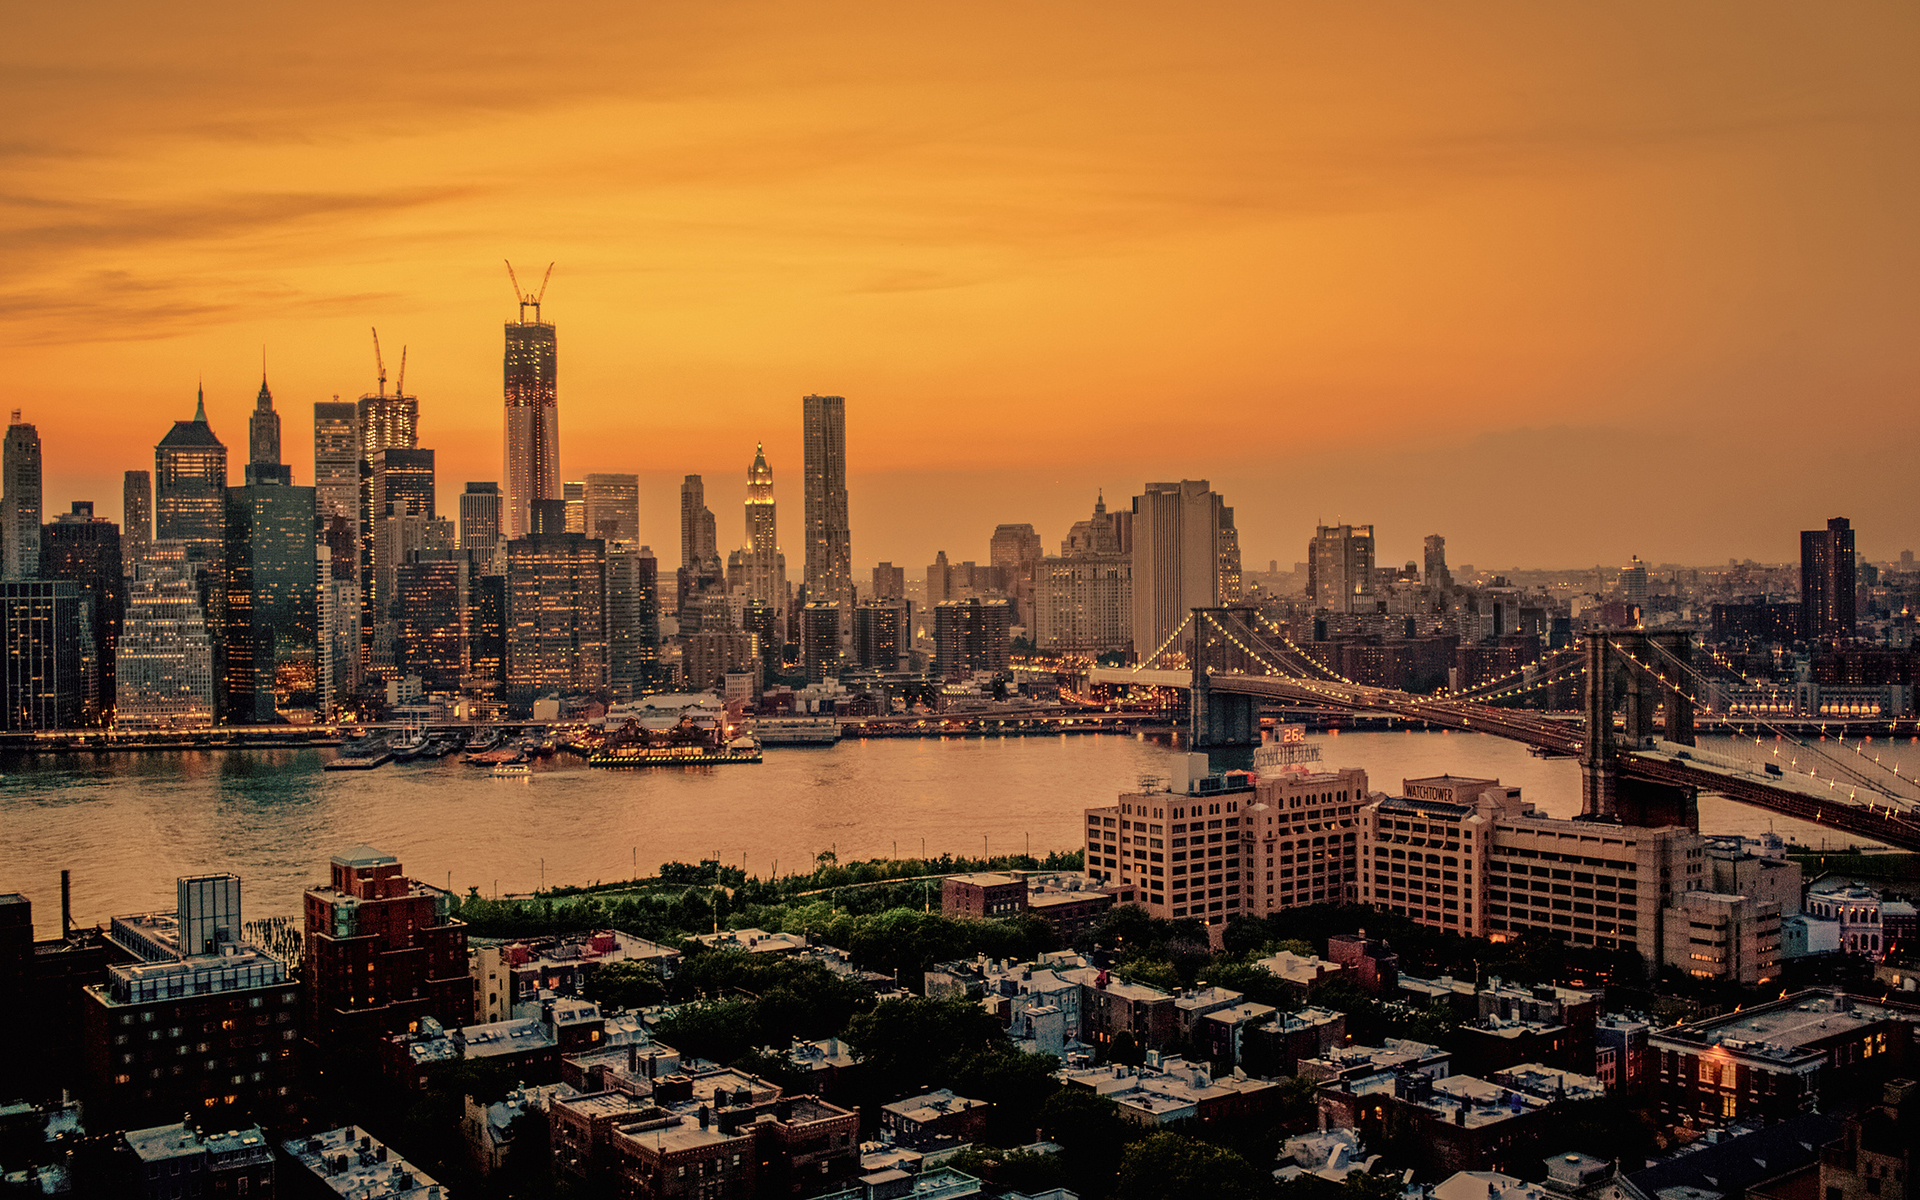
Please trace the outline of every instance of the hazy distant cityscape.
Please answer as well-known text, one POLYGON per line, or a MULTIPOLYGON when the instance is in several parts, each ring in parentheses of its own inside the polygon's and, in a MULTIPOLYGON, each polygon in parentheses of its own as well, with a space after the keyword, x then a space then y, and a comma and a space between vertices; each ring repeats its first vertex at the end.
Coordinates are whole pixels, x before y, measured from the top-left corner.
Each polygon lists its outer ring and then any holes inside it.
POLYGON ((1920 9, 1895 5, 1201 4, 144 5, 99 1, 8 10, 0 459, 0 1028, 0 1200, 1920 1200, 1920 510, 1914 506, 1920 9))

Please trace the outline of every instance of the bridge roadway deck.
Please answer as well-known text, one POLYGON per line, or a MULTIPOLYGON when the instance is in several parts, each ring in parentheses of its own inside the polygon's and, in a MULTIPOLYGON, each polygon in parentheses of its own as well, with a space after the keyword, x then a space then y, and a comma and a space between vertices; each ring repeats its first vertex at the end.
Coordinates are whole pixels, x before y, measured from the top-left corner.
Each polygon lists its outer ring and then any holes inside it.
MULTIPOLYGON (((1620 756, 1622 774, 1628 778, 1672 786, 1689 787, 1846 833, 1920 852, 1920 802, 1876 793, 1866 800, 1840 794, 1836 785, 1822 791, 1821 782, 1801 775, 1773 776, 1678 756, 1669 750, 1627 751, 1620 756)), ((1583 726, 1484 705, 1439 701, 1391 690, 1334 682, 1224 673, 1212 676, 1211 687, 1216 692, 1351 710, 1384 713, 1456 730, 1484 732, 1564 755, 1577 755, 1584 739, 1583 726)), ((1190 672, 1104 670, 1089 674, 1092 682, 1131 682, 1170 687, 1191 687, 1190 672)))

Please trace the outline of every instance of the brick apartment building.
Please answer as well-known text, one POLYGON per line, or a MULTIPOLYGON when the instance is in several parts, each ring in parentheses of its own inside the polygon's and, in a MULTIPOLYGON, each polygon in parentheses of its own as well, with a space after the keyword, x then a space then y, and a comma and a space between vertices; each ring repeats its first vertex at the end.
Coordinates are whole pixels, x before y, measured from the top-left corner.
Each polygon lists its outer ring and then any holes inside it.
POLYGON ((449 916, 451 896, 443 890, 407 878, 398 859, 362 845, 332 857, 330 884, 305 892, 304 974, 308 993, 308 1030, 312 1042, 331 1051, 357 1050, 374 1055, 383 1036, 412 1030, 420 1018, 431 1016, 448 1028, 469 1025, 475 1008, 464 924, 449 916))

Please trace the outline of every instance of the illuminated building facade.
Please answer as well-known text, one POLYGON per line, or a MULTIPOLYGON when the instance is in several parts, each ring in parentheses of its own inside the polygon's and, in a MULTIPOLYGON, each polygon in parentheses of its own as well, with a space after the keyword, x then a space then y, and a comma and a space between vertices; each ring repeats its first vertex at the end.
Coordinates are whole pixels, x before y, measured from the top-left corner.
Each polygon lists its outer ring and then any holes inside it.
POLYGON ((609 550, 607 557, 607 636, 610 685, 617 698, 628 699, 647 693, 659 680, 658 562, 649 548, 609 550))
POLYGON ((508 544, 506 636, 507 640, 507 676, 512 704, 519 709, 529 708, 534 699, 547 694, 572 695, 600 692, 609 685, 606 621, 606 557, 604 541, 564 532, 564 501, 546 501, 534 506, 534 531, 508 544))
POLYGON ((81 618, 85 606, 77 584, 65 581, 24 580, 0 582, 0 709, 0 731, 15 732, 78 727, 83 717, 83 666, 91 639, 90 626, 81 618))
POLYGON ((1149 484, 1133 501, 1131 517, 1133 613, 1131 624, 1136 650, 1143 658, 1151 654, 1188 620, 1192 608, 1216 606, 1223 601, 1222 572, 1230 557, 1222 532, 1232 527, 1232 512, 1205 480, 1149 484))
POLYGON ((941 679, 965 678, 975 672, 1006 672, 1010 665, 1010 631, 1012 623, 1012 607, 1007 600, 981 600, 976 597, 963 600, 945 601, 934 606, 935 676, 941 679))
POLYGON ((361 448, 357 406, 353 402, 336 401, 314 403, 314 453, 313 476, 319 520, 323 529, 336 519, 344 520, 357 539, 360 517, 359 501, 361 448))
POLYGON ((890 673, 902 669, 902 661, 911 649, 911 604, 903 599, 863 600, 853 611, 852 661, 856 667, 890 673))
POLYGON ((124 575, 131 579, 146 558, 154 538, 152 473, 145 470, 125 471, 123 487, 122 555, 124 575))
POLYGON ((307 990, 307 1028, 313 1041, 326 1050, 357 1049, 370 1054, 378 1038, 413 1029, 428 1016, 451 1028, 469 1024, 474 1010, 473 987, 468 970, 466 925, 450 916, 452 896, 444 890, 407 878, 397 858, 361 845, 332 857, 329 886, 310 889, 304 895, 303 980, 307 990))
POLYGON ((40 564, 40 543, 43 506, 41 445, 35 425, 21 421, 21 412, 16 408, 0 449, 0 578, 15 580, 35 578, 40 564))
POLYGON ((842 665, 839 606, 829 601, 809 601, 801 611, 801 643, 802 661, 807 683, 811 684, 838 678, 842 665))
POLYGON ((562 499, 558 466, 557 349, 555 325, 541 321, 538 303, 521 303, 519 321, 506 324, 503 366, 505 411, 504 451, 505 535, 509 539, 521 539, 531 530, 533 504, 538 501, 562 499), (528 306, 534 309, 534 321, 525 320, 528 306))
POLYGON ((1824 530, 1803 531, 1801 535, 1802 635, 1808 641, 1847 640, 1854 636, 1856 628, 1856 561, 1854 533, 1847 518, 1831 518, 1824 530))
POLYGON ((191 728, 212 725, 215 700, 213 646, 197 591, 181 572, 155 569, 129 584, 126 613, 116 659, 115 684, 115 725, 121 728, 191 728))
POLYGON ((444 549, 417 553, 396 568, 396 623, 395 674, 420 676, 422 688, 429 693, 453 693, 461 689, 470 669, 470 633, 468 619, 469 563, 465 554, 444 549))
POLYGON ((1132 645, 1133 591, 1133 557, 1123 550, 1113 514, 1107 513, 1103 496, 1098 498, 1090 520, 1076 523, 1061 546, 1061 555, 1044 557, 1036 567, 1034 580, 1032 640, 1040 651, 1089 655, 1127 651, 1132 645))
POLYGON ((585 535, 587 531, 586 518, 586 485, 584 481, 569 481, 562 484, 562 496, 565 507, 567 532, 585 535))
POLYGON ((1375 559, 1373 526, 1340 525, 1331 527, 1318 526, 1308 548, 1308 594, 1312 605, 1334 613, 1349 614, 1375 611, 1373 578, 1375 559))
POLYGON ((42 529, 38 579, 71 581, 79 588, 91 632, 89 650, 82 664, 83 719, 88 725, 110 722, 115 688, 115 657, 121 631, 126 583, 124 576, 120 531, 114 523, 93 516, 93 504, 81 501, 42 529))
POLYGON ((616 548, 627 550, 637 546, 639 537, 639 500, 638 475, 628 473, 589 473, 584 482, 584 535, 607 542, 610 553, 616 548))
POLYGON ((764 453, 764 445, 759 445, 749 469, 745 516, 746 541, 742 583, 749 602, 763 604, 777 615, 784 613, 787 604, 784 556, 780 554, 777 541, 776 506, 773 489, 773 475, 764 453))
POLYGON ((156 540, 177 542, 183 545, 189 565, 219 562, 224 552, 225 495, 227 486, 226 450, 207 424, 202 390, 193 420, 176 422, 156 448, 155 486, 156 540))
MULTIPOLYGON (((809 602, 828 602, 844 610, 852 607, 852 562, 846 476, 845 399, 838 396, 809 395, 803 398, 803 428, 804 510, 806 557, 804 581, 809 602)), ((843 627, 851 620, 843 615, 843 627)))
POLYGON ((320 709, 318 580, 315 532, 315 489, 290 485, 284 466, 265 464, 248 467, 250 483, 227 491, 222 617, 221 719, 229 724, 312 723, 320 709))
POLYGON ((469 674, 466 688, 491 707, 498 704, 504 688, 506 652, 506 580, 504 575, 485 575, 469 577, 467 612, 469 642, 468 653, 469 674))
POLYGON ((1360 812, 1368 802, 1366 774, 1358 769, 1327 770, 1308 763, 1250 772, 1207 773, 1204 755, 1192 755, 1184 773, 1155 790, 1121 795, 1118 804, 1085 810, 1087 872, 1157 917, 1219 924, 1237 915, 1262 916, 1312 904, 1345 903, 1358 892, 1360 812))

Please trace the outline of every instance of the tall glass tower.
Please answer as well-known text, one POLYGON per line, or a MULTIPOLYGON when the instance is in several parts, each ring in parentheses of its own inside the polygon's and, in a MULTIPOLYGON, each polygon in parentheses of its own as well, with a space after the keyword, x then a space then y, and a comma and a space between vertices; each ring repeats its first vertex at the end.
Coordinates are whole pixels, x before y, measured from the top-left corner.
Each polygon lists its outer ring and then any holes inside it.
POLYGON ((826 602, 840 607, 843 632, 849 627, 852 590, 852 572, 845 453, 845 400, 838 396, 809 395, 803 398, 804 516, 806 531, 805 582, 809 603, 826 602))
POLYGON ((156 540, 183 542, 189 564, 216 563, 224 556, 227 467, 226 448, 212 432, 206 418, 203 388, 198 397, 196 413, 192 421, 178 421, 156 447, 155 491, 156 511, 156 540))
POLYGON ((532 506, 536 501, 562 498, 558 466, 557 347, 555 326, 542 320, 539 299, 529 294, 520 300, 520 320, 505 325, 504 382, 504 442, 505 536, 511 540, 528 536, 532 506), (533 309, 533 320, 527 321, 527 309, 533 309))
POLYGON ((10 580, 32 579, 39 576, 42 514, 42 470, 41 443, 34 425, 22 422, 20 410, 14 409, 0 456, 0 524, 5 527, 0 533, 4 551, 4 578, 10 580))

